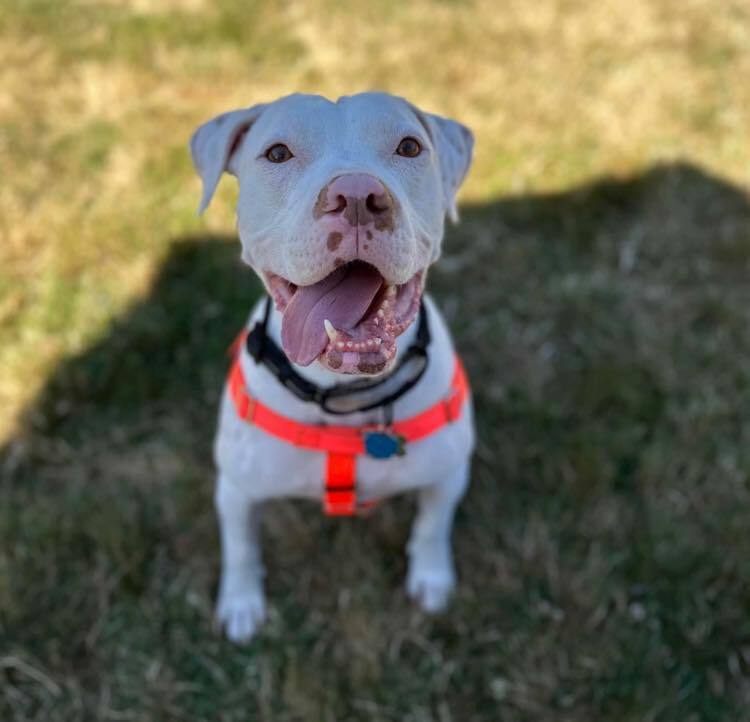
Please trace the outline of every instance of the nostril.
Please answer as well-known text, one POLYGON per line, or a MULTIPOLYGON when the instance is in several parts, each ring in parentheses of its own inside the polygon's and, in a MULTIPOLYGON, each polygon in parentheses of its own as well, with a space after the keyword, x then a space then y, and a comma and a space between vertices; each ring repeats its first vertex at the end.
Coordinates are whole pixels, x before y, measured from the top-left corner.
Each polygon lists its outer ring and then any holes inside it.
POLYGON ((387 194, 381 194, 377 195, 371 192, 366 199, 366 207, 372 214, 379 214, 388 210, 391 205, 387 194))
POLYGON ((336 205, 333 209, 329 210, 329 213, 339 214, 343 212, 347 205, 347 200, 345 196, 341 194, 336 196, 336 205))

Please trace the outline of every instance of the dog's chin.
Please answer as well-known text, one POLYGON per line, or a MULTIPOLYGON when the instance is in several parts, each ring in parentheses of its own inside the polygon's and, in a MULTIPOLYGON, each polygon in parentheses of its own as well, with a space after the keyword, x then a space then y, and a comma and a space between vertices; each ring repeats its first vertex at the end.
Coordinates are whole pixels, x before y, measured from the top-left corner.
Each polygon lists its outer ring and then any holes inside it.
POLYGON ((424 285, 425 269, 418 271, 404 284, 389 284, 376 267, 361 261, 354 261, 333 271, 316 285, 299 286, 276 274, 266 271, 262 276, 278 310, 282 313, 282 344, 290 360, 304 366, 316 361, 328 370, 338 373, 375 376, 388 372, 395 363, 398 337, 413 323, 419 312, 424 285), (301 312, 298 308, 306 302, 310 307, 301 312), (359 279, 364 290, 360 293, 356 283, 359 279), (302 323, 299 319, 301 313, 306 314, 302 323), (299 334, 304 336, 304 342, 300 343, 299 334))

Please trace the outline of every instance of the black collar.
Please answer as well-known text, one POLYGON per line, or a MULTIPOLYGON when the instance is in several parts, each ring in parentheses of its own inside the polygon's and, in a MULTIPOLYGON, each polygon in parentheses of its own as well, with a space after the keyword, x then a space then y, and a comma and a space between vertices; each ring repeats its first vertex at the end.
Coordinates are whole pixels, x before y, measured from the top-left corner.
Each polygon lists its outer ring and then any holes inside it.
POLYGON ((267 334, 267 326, 273 301, 267 296, 263 317, 248 334, 246 340, 247 351, 257 363, 262 363, 286 388, 303 401, 316 403, 322 410, 330 414, 341 415, 367 411, 389 406, 415 386, 425 373, 428 363, 427 350, 431 337, 424 303, 420 308, 416 338, 414 342, 403 354, 394 370, 385 377, 372 380, 360 379, 347 383, 338 384, 329 388, 322 388, 298 374, 284 353, 267 334), (355 397, 359 394, 369 392, 390 381, 405 367, 416 362, 417 371, 412 373, 395 390, 372 402, 344 410, 333 408, 330 402, 355 397))

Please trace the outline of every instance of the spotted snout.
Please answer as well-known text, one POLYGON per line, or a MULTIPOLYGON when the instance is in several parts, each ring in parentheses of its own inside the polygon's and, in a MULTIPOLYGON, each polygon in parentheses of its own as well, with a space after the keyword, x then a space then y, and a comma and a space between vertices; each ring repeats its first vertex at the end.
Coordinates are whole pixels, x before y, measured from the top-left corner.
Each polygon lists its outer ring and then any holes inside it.
POLYGON ((392 193, 377 177, 364 173, 346 173, 332 178, 319 192, 313 208, 313 215, 317 227, 326 240, 325 247, 329 254, 328 258, 333 268, 354 260, 362 260, 374 265, 384 273, 390 266, 388 262, 396 249, 397 204, 392 193))
POLYGON ((393 230, 394 218, 394 205, 392 196, 380 180, 369 174, 351 173, 337 176, 322 189, 314 208, 313 214, 316 220, 323 218, 330 220, 340 219, 351 227, 363 227, 372 224, 377 231, 393 230))

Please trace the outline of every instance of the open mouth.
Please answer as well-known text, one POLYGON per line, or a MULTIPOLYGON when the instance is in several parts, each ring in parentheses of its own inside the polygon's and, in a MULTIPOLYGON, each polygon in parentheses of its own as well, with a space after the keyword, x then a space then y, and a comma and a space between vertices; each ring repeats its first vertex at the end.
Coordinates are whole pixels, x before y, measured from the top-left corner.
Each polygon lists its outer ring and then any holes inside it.
POLYGON ((423 271, 417 272, 406 284, 389 285, 375 267, 362 261, 354 261, 338 268, 319 282, 306 286, 298 286, 275 274, 266 273, 268 285, 277 307, 282 313, 282 344, 289 360, 306 367, 316 359, 332 370, 342 373, 379 374, 385 369, 396 354, 396 340, 414 320, 418 312, 422 293, 423 271))

